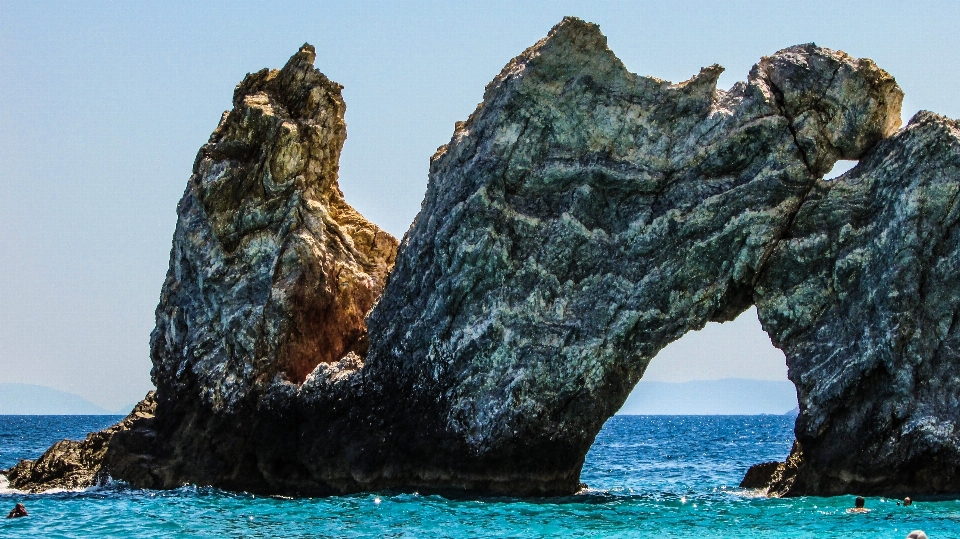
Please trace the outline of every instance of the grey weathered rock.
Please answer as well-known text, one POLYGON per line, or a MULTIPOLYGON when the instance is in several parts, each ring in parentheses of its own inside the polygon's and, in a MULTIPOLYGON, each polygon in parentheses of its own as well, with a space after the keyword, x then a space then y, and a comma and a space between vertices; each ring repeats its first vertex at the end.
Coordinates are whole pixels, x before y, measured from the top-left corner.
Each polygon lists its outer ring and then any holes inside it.
POLYGON ((793 46, 761 60, 745 81, 724 92, 715 87, 722 68, 713 65, 680 85, 629 73, 609 49, 597 26, 566 18, 544 39, 510 62, 487 88, 481 105, 433 157, 424 205, 394 258, 394 240, 348 208, 336 186, 336 161, 344 135, 339 87, 312 68, 312 49, 303 48, 282 70, 251 75, 237 88, 234 106, 202 151, 184 197, 152 342, 158 414, 148 427, 112 437, 104 469, 138 486, 172 487, 189 482, 262 492, 328 494, 390 487, 538 495, 576 492, 585 454, 604 421, 619 408, 653 356, 668 343, 710 321, 728 321, 755 303, 771 339, 784 350, 801 399, 795 452, 772 473, 775 494, 830 493, 866 488, 872 492, 960 492, 952 471, 959 445, 953 432, 958 386, 950 375, 956 352, 955 217, 957 128, 951 121, 923 113, 897 134, 902 93, 891 76, 869 61, 812 45, 793 46), (863 159, 857 168, 833 183, 820 180, 837 159, 863 159))
POLYGON ((157 326, 151 337, 153 376, 162 403, 171 399, 200 397, 204 403, 217 410, 237 405, 249 391, 272 382, 275 376, 300 383, 320 364, 335 363, 350 352, 365 354, 365 316, 378 296, 395 257, 397 240, 362 217, 345 202, 337 184, 339 154, 346 136, 341 86, 329 80, 313 67, 314 49, 307 44, 280 70, 265 70, 247 76, 235 89, 233 110, 225 114, 207 144, 199 152, 188 187, 178 207, 179 216, 168 273, 157 311, 157 326))
MULTIPOLYGON (((235 89, 233 105, 197 156, 193 173, 180 202, 168 273, 162 289, 151 344, 157 413, 148 427, 103 438, 108 443, 94 452, 80 446, 86 470, 71 485, 79 488, 108 475, 138 486, 168 488, 190 482, 256 491, 327 492, 331 489, 306 475, 299 486, 297 445, 301 437, 299 415, 304 410, 296 395, 319 391, 325 398, 340 401, 344 378, 361 368, 367 345, 365 317, 380 295, 396 255, 397 240, 365 219, 346 203, 337 182, 339 156, 346 136, 341 88, 313 67, 314 48, 306 44, 282 69, 249 74, 235 89), (285 397, 271 408, 271 391, 285 397)), ((23 487, 36 491, 60 486, 55 474, 31 474, 23 487)))
MULTIPOLYGON (((280 70, 263 70, 247 76, 235 89, 233 110, 227 113, 197 157, 192 176, 180 204, 169 269, 157 311, 157 326, 151 336, 152 378, 158 389, 158 417, 164 436, 161 459, 145 476, 149 485, 172 486, 187 481, 254 490, 267 488, 257 469, 257 452, 251 446, 262 434, 257 412, 264 393, 273 385, 294 387, 330 373, 359 368, 366 353, 366 315, 380 294, 396 254, 397 240, 365 219, 346 203, 337 183, 339 157, 346 135, 341 88, 313 67, 314 47, 306 45, 280 70)), ((124 476, 142 471, 117 471, 124 476)))
POLYGON ((898 127, 901 92, 892 78, 871 62, 812 45, 792 47, 760 61, 746 81, 725 92, 715 88, 720 66, 708 67, 679 85, 630 74, 608 48, 596 26, 567 18, 545 39, 512 61, 486 89, 483 103, 433 158, 427 193, 420 214, 403 241, 388 287, 369 319, 371 346, 365 369, 373 379, 420 389, 418 409, 432 410, 427 442, 407 441, 412 453, 429 455, 420 466, 449 486, 527 493, 572 492, 576 487, 584 456, 600 427, 621 405, 653 356, 668 343, 710 321, 728 321, 753 304, 755 286, 811 189, 837 159, 855 159, 898 127))

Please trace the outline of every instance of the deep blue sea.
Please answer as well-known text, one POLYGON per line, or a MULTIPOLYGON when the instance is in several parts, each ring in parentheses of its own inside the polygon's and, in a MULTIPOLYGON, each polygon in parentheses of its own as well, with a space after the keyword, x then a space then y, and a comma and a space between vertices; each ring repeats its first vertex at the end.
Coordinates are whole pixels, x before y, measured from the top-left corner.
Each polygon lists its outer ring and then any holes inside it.
MULTIPOLYGON (((792 418, 776 416, 615 416, 604 426, 586 460, 582 478, 590 487, 579 495, 550 499, 489 498, 466 500, 414 494, 369 493, 329 498, 285 499, 224 492, 209 488, 187 487, 171 491, 143 491, 115 485, 87 491, 24 495, 7 490, 0 494, 0 510, 6 512, 18 501, 26 505, 30 517, 0 521, 0 537, 95 538, 168 537, 332 538, 337 537, 445 538, 502 537, 639 537, 708 539, 713 537, 858 538, 904 538, 913 529, 924 529, 931 539, 960 537, 960 502, 917 502, 905 508, 888 499, 867 498, 868 514, 847 514, 853 497, 770 499, 736 488, 746 468, 753 463, 785 458, 792 442, 792 418)), ((0 467, 8 467, 21 458, 35 458, 52 443, 65 437, 77 439, 120 418, 103 416, 0 416, 0 467)))

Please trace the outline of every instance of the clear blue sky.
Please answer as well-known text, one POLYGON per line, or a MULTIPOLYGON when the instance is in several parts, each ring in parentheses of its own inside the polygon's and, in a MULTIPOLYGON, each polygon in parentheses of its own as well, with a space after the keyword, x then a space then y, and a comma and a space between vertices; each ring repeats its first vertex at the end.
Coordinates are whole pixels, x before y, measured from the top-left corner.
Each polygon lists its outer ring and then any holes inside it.
MULTIPOLYGON (((189 176, 195 155, 230 104, 233 88, 248 71, 281 66, 305 41, 317 46, 317 67, 346 88, 348 136, 341 167, 341 185, 349 201, 369 218, 400 236, 416 214, 424 191, 429 156, 450 138, 455 121, 465 119, 481 99, 483 88, 508 60, 542 37, 566 14, 599 23, 613 50, 633 72, 681 82, 713 62, 726 66, 722 88, 742 79, 761 56, 794 44, 810 42, 870 58, 895 75, 906 93, 905 120, 921 107, 960 118, 960 79, 956 71, 960 48, 960 3, 835 2, 481 2, 343 3, 43 2, 0 1, 0 382, 35 383, 77 393, 111 410, 140 398, 149 387, 148 341, 176 218, 175 207, 189 176)), ((729 376, 783 379, 783 359, 757 335, 758 324, 748 316, 716 333, 712 328, 670 362, 658 358, 651 367, 651 378, 675 380, 729 376)))

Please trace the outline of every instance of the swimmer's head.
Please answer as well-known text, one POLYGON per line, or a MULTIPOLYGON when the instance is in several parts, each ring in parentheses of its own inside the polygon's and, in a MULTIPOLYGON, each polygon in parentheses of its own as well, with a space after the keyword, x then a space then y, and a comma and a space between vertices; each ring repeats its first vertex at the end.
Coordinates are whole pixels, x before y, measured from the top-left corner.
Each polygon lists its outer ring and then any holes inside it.
POLYGON ((907 539, 928 539, 928 536, 921 530, 915 530, 910 533, 907 537, 907 539))
POLYGON ((865 500, 862 496, 858 496, 855 500, 855 507, 858 508, 864 508, 865 504, 865 500))
POLYGON ((905 497, 903 501, 904 506, 908 506, 912 504, 912 501, 910 497, 905 497))

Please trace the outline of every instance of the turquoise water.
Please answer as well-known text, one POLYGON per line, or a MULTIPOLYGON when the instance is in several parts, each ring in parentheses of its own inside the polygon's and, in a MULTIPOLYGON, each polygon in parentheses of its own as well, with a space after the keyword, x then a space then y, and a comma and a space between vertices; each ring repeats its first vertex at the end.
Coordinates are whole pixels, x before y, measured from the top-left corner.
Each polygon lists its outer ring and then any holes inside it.
MULTIPOLYGON (((40 495, 0 494, 0 509, 5 511, 23 501, 31 515, 26 518, 0 521, 0 537, 284 537, 375 537, 418 538, 521 537, 675 537, 705 539, 715 537, 785 537, 904 538, 911 529, 924 529, 931 538, 960 537, 960 502, 921 502, 902 508, 893 501, 875 497, 867 499, 868 514, 848 514, 845 510, 852 505, 852 497, 780 500, 763 498, 735 487, 747 467, 752 463, 786 457, 792 440, 792 418, 769 416, 617 416, 604 426, 587 458, 582 479, 591 486, 582 494, 563 498, 528 500, 497 498, 452 500, 437 496, 381 492, 328 498, 284 499, 223 492, 208 488, 185 487, 174 491, 143 491, 116 485, 90 491, 50 493, 40 495)), ((22 457, 35 457, 52 442, 65 436, 78 438, 117 419, 103 416, 0 416, 0 466, 7 467, 22 457)))

